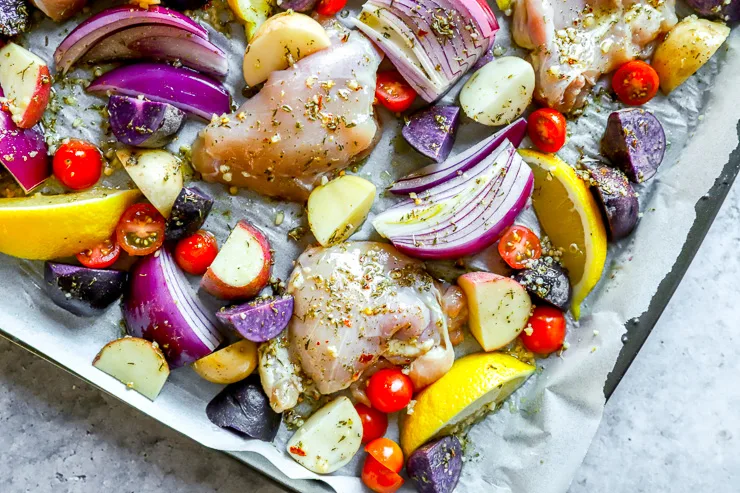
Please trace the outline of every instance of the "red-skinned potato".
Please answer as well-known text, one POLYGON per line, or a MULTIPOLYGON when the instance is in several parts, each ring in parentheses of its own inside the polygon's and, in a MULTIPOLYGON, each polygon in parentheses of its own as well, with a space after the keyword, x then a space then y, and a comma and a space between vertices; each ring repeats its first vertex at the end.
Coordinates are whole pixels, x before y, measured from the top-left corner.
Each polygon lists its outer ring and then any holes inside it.
POLYGON ((0 49, 0 85, 5 93, 5 101, 16 125, 21 128, 30 128, 40 121, 49 100, 52 82, 48 67, 41 58, 15 43, 10 42, 0 49))
POLYGON ((272 255, 268 241, 262 232, 244 220, 239 221, 201 281, 201 287, 206 291, 216 297, 227 300, 248 299, 258 294, 267 284, 270 278, 272 263, 272 255))

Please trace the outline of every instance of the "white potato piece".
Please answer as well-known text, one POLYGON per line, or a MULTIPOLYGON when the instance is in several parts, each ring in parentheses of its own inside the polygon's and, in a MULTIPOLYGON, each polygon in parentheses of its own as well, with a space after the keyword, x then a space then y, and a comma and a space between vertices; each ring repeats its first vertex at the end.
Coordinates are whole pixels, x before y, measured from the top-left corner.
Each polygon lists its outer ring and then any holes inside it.
POLYGON ((125 337, 111 342, 104 346, 93 361, 93 366, 122 382, 127 387, 136 391, 153 401, 159 394, 169 375, 170 371, 164 355, 156 344, 144 339, 133 337, 125 337))
POLYGON ((495 274, 484 272, 474 272, 461 275, 456 281, 466 295, 470 316, 469 321, 470 331, 485 351, 492 351, 505 346, 515 339, 527 325, 532 309, 531 299, 525 288, 513 279, 495 274))
POLYGON ((506 125, 520 116, 531 102, 535 84, 535 77, 534 70, 530 63, 520 58, 514 57, 503 57, 490 62, 474 73, 462 89, 459 97, 461 106, 467 116, 477 122, 491 126, 506 125))
POLYGON ((708 61, 727 38, 730 32, 730 28, 723 24, 699 18, 693 15, 684 19, 673 27, 655 53, 651 64, 658 74, 662 91, 667 94, 684 82, 708 61))
POLYGON ((134 151, 127 148, 123 148, 116 151, 117 156, 131 178, 144 195, 151 203, 165 218, 169 217, 174 203, 183 187, 183 179, 180 162, 175 156, 164 150, 159 149, 134 151))
POLYGON ((286 69, 300 59, 330 46, 331 42, 329 37, 323 27, 316 21, 309 16, 291 11, 287 11, 267 19, 257 30, 247 47, 244 59, 243 68, 245 81, 248 86, 252 87, 266 80, 272 72, 286 69))
POLYGON ((351 236, 365 220, 374 202, 377 190, 373 183, 357 176, 345 175, 316 188, 310 194, 307 205, 308 220, 311 231, 322 246, 327 247, 342 242, 351 236))
POLYGON ((252 39, 257 30, 273 13, 275 9, 275 0, 227 0, 231 9, 237 17, 245 26, 246 37, 248 41, 252 39))
POLYGON ((10 42, 0 48, 0 85, 4 92, 4 97, 0 98, 7 106, 12 116, 12 120, 21 128, 30 128, 40 121, 49 101, 52 83, 48 67, 42 59, 33 53, 14 43, 10 42))
POLYGON ((351 460, 360 448, 363 430, 360 418, 351 401, 344 395, 334 400, 317 411, 300 427, 287 443, 288 452, 299 463, 308 469, 319 474, 328 474, 341 468, 351 460))
POLYGON ((230 384, 243 380, 253 372, 257 365, 257 346, 253 341, 241 340, 200 359, 193 364, 193 368, 199 376, 210 382, 218 384, 230 384))

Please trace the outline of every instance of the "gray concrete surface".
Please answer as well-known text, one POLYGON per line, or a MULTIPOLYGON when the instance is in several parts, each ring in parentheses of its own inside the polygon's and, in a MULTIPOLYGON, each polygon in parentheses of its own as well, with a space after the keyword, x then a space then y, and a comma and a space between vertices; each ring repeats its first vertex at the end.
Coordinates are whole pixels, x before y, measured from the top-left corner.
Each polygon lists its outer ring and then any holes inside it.
MULTIPOLYGON (((569 493, 692 493, 696 491, 740 491, 740 334, 737 330, 740 288, 740 182, 734 188, 679 289, 649 339, 606 408, 604 419, 569 493)), ((227 456, 207 450, 83 383, 67 373, 5 341, 0 341, 0 492, 117 492, 155 493, 178 492, 268 493, 281 491, 269 481, 227 456)))

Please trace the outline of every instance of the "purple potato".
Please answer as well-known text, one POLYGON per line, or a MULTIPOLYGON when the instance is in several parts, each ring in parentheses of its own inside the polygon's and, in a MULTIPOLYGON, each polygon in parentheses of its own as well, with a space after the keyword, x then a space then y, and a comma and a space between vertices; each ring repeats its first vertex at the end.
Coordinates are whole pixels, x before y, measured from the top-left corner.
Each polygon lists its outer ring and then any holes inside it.
POLYGON ((459 480, 462 467, 462 450, 459 440, 453 436, 447 436, 424 445, 411 454, 407 462, 407 473, 419 493, 452 493, 459 480))
POLYGON ((486 52, 482 54, 475 64, 472 69, 473 72, 481 68, 485 65, 493 61, 495 58, 493 51, 494 49, 492 45, 486 52))
POLYGON ((278 431, 282 418, 282 414, 274 412, 262 387, 259 375, 255 373, 244 380, 229 385, 207 404, 206 413, 209 420, 217 426, 257 439, 269 442, 274 439, 278 431))
POLYGON ((528 268, 517 273, 513 279, 526 288, 531 295, 535 298, 552 305, 566 312, 570 304, 571 292, 571 286, 567 274, 559 264, 552 257, 542 257, 532 262, 528 268))
POLYGON ((618 240, 629 235, 637 224, 639 211, 639 202, 636 194, 626 175, 619 170, 600 164, 594 164, 588 166, 595 192, 605 217, 606 217, 611 239, 618 240))
POLYGON ((170 217, 166 225, 165 237, 167 241, 176 241, 190 235, 194 234, 204 223, 212 208, 214 202, 212 198, 197 188, 193 187, 190 188, 183 188, 176 199, 171 212, 170 217))
POLYGON ((122 271, 96 269, 53 262, 46 262, 44 272, 44 288, 46 293, 55 304, 76 315, 88 317, 100 314, 123 294, 127 279, 127 273, 122 271))
POLYGON ((622 170, 630 180, 636 183, 642 183, 655 175, 663 159, 666 147, 666 139, 664 129, 656 117, 648 111, 638 108, 628 108, 611 113, 608 118, 606 130, 601 142, 601 152, 614 165, 622 170))
POLYGON ((246 339, 255 342, 264 342, 274 338, 282 332, 290 321, 293 313, 294 301, 292 295, 286 295, 278 298, 262 298, 237 306, 222 310, 216 313, 217 318, 225 325, 231 327, 246 339))
POLYGON ((412 115, 402 129, 402 135, 411 146, 422 154, 439 163, 445 161, 452 149, 459 124, 460 107, 451 105, 449 106, 434 106, 416 113, 412 115))
POLYGON ((292 10, 298 12, 307 12, 313 10, 318 1, 319 0, 277 0, 277 4, 281 9, 286 10, 292 10))
POLYGON ((740 0, 687 0, 687 4, 703 17, 721 20, 730 23, 734 23, 740 21, 740 0))
POLYGON ((127 96, 111 95, 107 107, 111 129, 119 142, 135 147, 152 148, 162 147, 168 143, 181 127, 185 119, 185 113, 181 110, 168 103, 156 102, 127 96))
POLYGON ((29 23, 29 10, 25 0, 0 0, 0 36, 7 37, 13 37, 26 31, 29 23))

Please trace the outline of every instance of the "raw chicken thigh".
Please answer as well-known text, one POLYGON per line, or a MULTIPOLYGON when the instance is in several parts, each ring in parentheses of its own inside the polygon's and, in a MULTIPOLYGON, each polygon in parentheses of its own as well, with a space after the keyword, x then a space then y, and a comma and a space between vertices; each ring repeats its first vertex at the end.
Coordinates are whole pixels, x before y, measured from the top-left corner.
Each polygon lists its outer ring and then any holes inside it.
POLYGON ((590 90, 602 74, 610 72, 627 61, 650 56, 654 47, 654 41, 676 23, 675 0, 514 0, 513 36, 516 43, 525 48, 534 50, 531 55, 536 77, 535 97, 546 105, 565 113, 582 106, 590 90))
MULTIPOLYGON (((400 253, 391 245, 372 242, 353 242, 328 248, 314 247, 307 250, 300 256, 290 279, 288 290, 296 299, 293 317, 284 336, 261 349, 260 371, 264 388, 275 410, 283 410, 295 406, 304 383, 295 375, 300 371, 311 380, 320 394, 328 394, 349 388, 368 369, 387 362, 408 367, 409 376, 417 389, 434 382, 450 369, 455 358, 448 332, 448 319, 444 309, 443 295, 435 281, 424 271, 423 264, 400 253)), ((455 318, 465 309, 460 306, 459 293, 448 290, 444 294, 456 300, 451 305, 455 318)))
POLYGON ((334 24, 327 30, 332 40, 332 46, 300 60, 289 69, 272 73, 260 92, 242 105, 236 113, 211 123, 202 131, 193 147, 193 164, 205 179, 239 187, 248 187, 262 194, 297 201, 306 200, 310 192, 323 175, 341 170, 368 151, 374 143, 378 126, 372 111, 377 69, 382 57, 364 36, 356 31, 350 32, 334 24))

